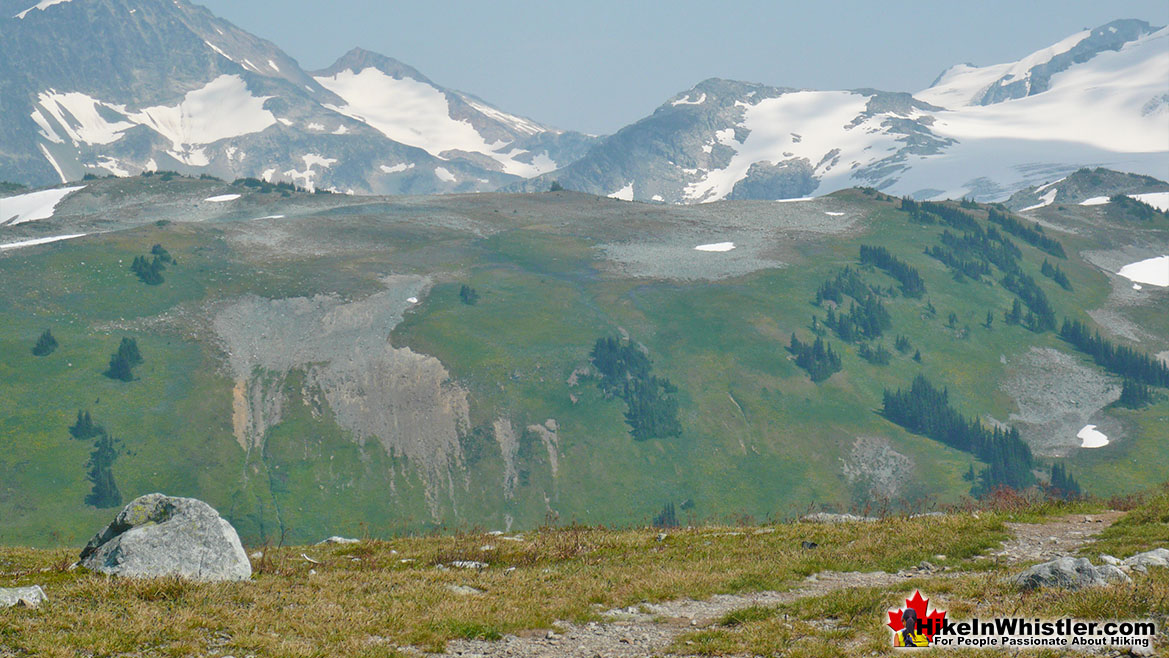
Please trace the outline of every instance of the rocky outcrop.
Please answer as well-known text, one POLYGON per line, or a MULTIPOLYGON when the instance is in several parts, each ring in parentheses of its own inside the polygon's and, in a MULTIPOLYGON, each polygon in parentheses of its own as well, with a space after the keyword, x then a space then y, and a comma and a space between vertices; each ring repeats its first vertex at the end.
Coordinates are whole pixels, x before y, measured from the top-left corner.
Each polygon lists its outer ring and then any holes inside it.
POLYGON ((210 506, 196 499, 175 497, 155 493, 140 497, 128 504, 108 526, 91 539, 81 554, 81 565, 91 570, 113 575, 132 577, 157 577, 176 576, 197 581, 229 581, 248 580, 251 575, 251 565, 234 528, 210 506))
POLYGON ((1027 569, 1017 576, 1014 581, 1019 588, 1029 590, 1044 587, 1054 587, 1068 589, 1079 589, 1110 584, 1116 582, 1129 582, 1130 578, 1119 567, 1107 564, 1095 567, 1087 558, 1062 557, 1055 560, 1035 565, 1027 569))

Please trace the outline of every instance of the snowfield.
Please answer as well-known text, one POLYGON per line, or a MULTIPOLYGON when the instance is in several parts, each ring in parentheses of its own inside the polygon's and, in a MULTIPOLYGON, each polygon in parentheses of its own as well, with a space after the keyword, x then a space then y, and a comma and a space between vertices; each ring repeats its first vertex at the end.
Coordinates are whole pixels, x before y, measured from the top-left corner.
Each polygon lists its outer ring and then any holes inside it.
POLYGON ((1169 254, 1140 261, 1126 265, 1119 270, 1118 274, 1138 284, 1144 284, 1162 287, 1169 287, 1169 254))
MULTIPOLYGON (((370 67, 358 72, 345 70, 328 77, 316 77, 317 82, 346 101, 346 105, 338 107, 329 105, 325 107, 369 125, 393 141, 423 149, 434 156, 443 159, 448 151, 459 151, 483 154, 499 162, 504 172, 525 177, 532 177, 557 168, 548 158, 527 163, 514 159, 515 151, 503 152, 511 142, 495 141, 489 143, 469 121, 452 119, 449 100, 442 91, 429 84, 410 78, 395 78, 376 68, 370 67)), ((487 107, 480 103, 471 103, 473 108, 486 116, 503 122, 521 134, 534 134, 543 130, 537 124, 487 107)))
POLYGON ((204 199, 204 201, 208 202, 212 202, 219 203, 233 201, 241 198, 241 194, 226 194, 222 195, 214 196, 204 199))
POLYGON ((1152 206, 1164 212, 1169 210, 1169 192, 1160 192, 1156 193, 1136 194, 1130 196, 1142 202, 1152 206))
POLYGON ((0 198, 0 226, 12 226, 26 222, 51 218, 57 206, 65 197, 74 192, 84 189, 85 185, 47 190, 0 198))
POLYGON ((220 140, 261 132, 276 122, 276 118, 262 107, 269 97, 257 97, 252 95, 243 79, 237 75, 222 75, 201 88, 188 92, 178 105, 148 107, 138 111, 130 111, 123 105, 104 102, 79 92, 60 93, 52 90, 39 93, 38 104, 30 116, 40 129, 40 135, 51 143, 60 144, 70 141, 74 144, 105 145, 121 140, 127 131, 138 126, 147 126, 172 143, 172 156, 193 166, 204 166, 210 163, 201 147, 220 140))

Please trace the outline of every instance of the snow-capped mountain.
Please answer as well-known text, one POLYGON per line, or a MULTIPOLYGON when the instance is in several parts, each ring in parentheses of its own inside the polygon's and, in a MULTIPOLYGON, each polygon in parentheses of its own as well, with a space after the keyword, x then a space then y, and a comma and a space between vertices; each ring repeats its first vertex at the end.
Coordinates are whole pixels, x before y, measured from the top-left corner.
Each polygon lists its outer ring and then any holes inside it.
POLYGON ((629 199, 690 203, 740 198, 771 199, 821 194, 857 184, 924 198, 973 196, 981 200, 1003 200, 1016 190, 1053 179, 1087 165, 1165 176, 1169 168, 1169 29, 1123 19, 1076 35, 1015 62, 979 68, 964 64, 946 70, 931 87, 912 95, 871 90, 835 91, 796 90, 714 79, 670 99, 650 116, 601 141, 584 158, 559 171, 516 185, 516 189, 544 189, 555 179, 567 188, 629 199))
POLYGON ((7 120, 0 127, 0 178, 42 185, 78 179, 86 175, 128 175, 154 169, 232 178, 250 176, 305 186, 368 193, 421 193, 488 190, 552 170, 582 156, 593 138, 554 129, 500 110, 472 96, 440 87, 412 68, 361 49, 350 52, 329 69, 310 75, 278 48, 182 0, 5 0, 0 3, 0 111, 7 120))

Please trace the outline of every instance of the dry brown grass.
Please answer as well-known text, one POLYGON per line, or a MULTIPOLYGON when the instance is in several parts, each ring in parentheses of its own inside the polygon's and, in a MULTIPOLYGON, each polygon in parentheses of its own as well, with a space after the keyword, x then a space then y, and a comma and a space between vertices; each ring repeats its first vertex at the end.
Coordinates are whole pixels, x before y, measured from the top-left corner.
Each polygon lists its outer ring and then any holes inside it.
POLYGON ((817 571, 898 569, 943 552, 956 562, 998 543, 1005 535, 1000 515, 913 519, 894 518, 871 524, 785 524, 759 528, 709 527, 673 531, 661 541, 656 530, 611 530, 576 527, 526 533, 520 542, 482 534, 362 542, 356 545, 270 548, 256 563, 256 574, 249 583, 199 584, 174 579, 132 580, 66 570, 76 552, 0 549, 0 587, 41 583, 51 600, 40 608, 0 610, 0 656, 180 656, 230 653, 237 656, 392 656, 399 645, 438 651, 450 638, 496 638, 504 633, 550 627, 555 620, 588 621, 609 608, 683 597, 703 598, 712 594, 786 588, 817 571), (483 571, 446 566, 458 560, 486 562, 483 571), (483 594, 459 595, 449 586, 473 586, 483 594), (803 539, 820 544, 814 551, 801 549, 803 539), (322 564, 314 565, 300 557, 304 552, 322 564))

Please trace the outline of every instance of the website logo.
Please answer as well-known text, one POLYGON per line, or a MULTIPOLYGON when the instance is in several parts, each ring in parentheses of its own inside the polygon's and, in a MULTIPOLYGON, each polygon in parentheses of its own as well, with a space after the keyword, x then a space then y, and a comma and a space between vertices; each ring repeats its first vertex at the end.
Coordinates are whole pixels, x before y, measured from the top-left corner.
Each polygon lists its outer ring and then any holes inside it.
POLYGON ((915 590, 913 597, 905 600, 906 607, 888 611, 889 620, 887 624, 893 632, 893 647, 925 647, 931 645, 935 634, 941 629, 946 617, 946 611, 929 610, 929 600, 922 597, 919 591, 915 590))

